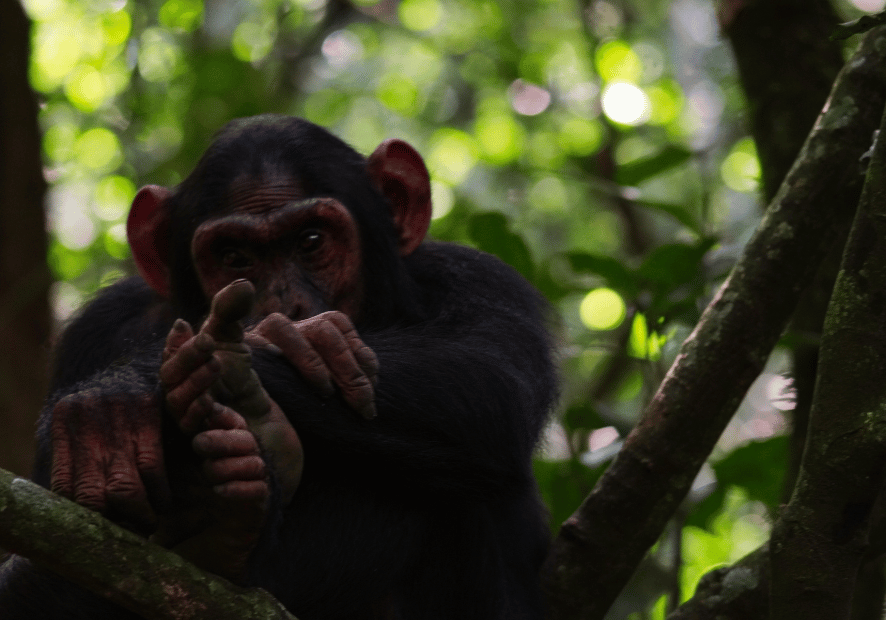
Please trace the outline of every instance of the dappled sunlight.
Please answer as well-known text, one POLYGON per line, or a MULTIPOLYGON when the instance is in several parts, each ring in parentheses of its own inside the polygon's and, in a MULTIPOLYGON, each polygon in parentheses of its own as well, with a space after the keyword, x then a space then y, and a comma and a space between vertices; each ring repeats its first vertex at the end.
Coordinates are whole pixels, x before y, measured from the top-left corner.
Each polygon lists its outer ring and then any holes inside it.
POLYGON ((580 305, 580 314, 582 322, 590 329, 601 330, 609 330, 614 329, 620 325, 626 316, 626 308, 623 298, 615 291, 608 288, 599 288, 591 291, 585 296, 580 305))
POLYGON ((529 116, 534 116, 543 112, 547 109, 551 102, 551 96, 550 92, 538 86, 517 79, 509 88, 509 94, 513 108, 516 112, 529 116))
POLYGON ((649 99, 643 91, 635 85, 623 82, 617 82, 606 87, 602 96, 602 104, 603 110, 607 117, 620 124, 632 126, 644 123, 651 115, 649 99))

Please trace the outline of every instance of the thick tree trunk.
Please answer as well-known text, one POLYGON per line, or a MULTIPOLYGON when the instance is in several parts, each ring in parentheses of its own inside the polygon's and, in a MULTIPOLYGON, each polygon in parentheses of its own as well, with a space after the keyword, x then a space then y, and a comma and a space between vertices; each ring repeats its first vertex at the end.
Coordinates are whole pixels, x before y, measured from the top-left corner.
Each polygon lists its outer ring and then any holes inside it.
POLYGON ((47 245, 43 205, 46 184, 42 172, 36 101, 28 82, 28 70, 30 25, 18 0, 0 0, 0 83, 3 87, 0 103, 0 353, 0 466, 22 474, 30 473, 33 457, 34 424, 45 394, 48 352, 47 344, 51 322, 48 293, 51 280, 46 262, 47 245))

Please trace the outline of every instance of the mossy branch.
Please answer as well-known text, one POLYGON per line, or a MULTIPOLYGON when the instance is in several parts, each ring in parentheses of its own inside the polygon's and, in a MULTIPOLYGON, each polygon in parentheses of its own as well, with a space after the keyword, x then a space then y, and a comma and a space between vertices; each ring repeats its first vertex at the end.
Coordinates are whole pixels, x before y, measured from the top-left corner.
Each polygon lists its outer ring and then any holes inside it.
POLYGON ((276 599, 263 590, 240 588, 217 576, 204 572, 174 553, 112 523, 97 513, 78 505, 10 472, 0 469, 0 546, 23 556, 63 577, 151 620, 195 620, 207 618, 218 620, 295 620, 276 599))

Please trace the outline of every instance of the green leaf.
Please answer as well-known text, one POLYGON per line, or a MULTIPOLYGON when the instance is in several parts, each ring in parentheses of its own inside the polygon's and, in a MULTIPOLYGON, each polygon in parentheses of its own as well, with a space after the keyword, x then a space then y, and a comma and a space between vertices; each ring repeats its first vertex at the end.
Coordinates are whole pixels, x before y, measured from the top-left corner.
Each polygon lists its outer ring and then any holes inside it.
POLYGON ((570 252, 565 255, 572 269, 577 273, 598 275, 603 278, 608 286, 626 294, 627 297, 633 297, 638 288, 632 271, 616 259, 608 256, 581 252, 570 252))
POLYGON ((634 161, 619 167, 616 173, 615 179, 617 183, 627 186, 634 186, 639 184, 643 181, 667 171, 680 165, 685 162, 692 156, 692 152, 682 147, 672 145, 668 145, 656 155, 634 161))
POLYGON ((592 429, 608 426, 602 419, 597 411, 589 404, 589 403, 585 402, 572 405, 565 411, 562 421, 567 433, 578 428, 592 429))
POLYGON ((738 486, 744 489, 749 499, 762 502, 769 508, 770 513, 774 514, 781 501, 785 464, 788 457, 789 437, 781 436, 750 443, 735 450, 713 467, 717 480, 717 488, 713 493, 698 504, 686 524, 709 529, 710 521, 722 510, 727 491, 730 486, 738 486))
POLYGON ((578 507, 594 486, 605 469, 605 465, 592 469, 584 465, 576 459, 564 461, 548 461, 536 459, 533 465, 534 473, 544 501, 550 512, 550 523, 553 533, 557 532, 562 524, 578 507))
POLYGON ((639 200, 634 203, 639 206, 665 213, 693 232, 700 237, 704 236, 703 228, 701 224, 689 213, 685 206, 654 201, 639 200))
POLYGON ((697 284, 699 279, 701 262, 705 254, 714 243, 714 239, 705 239, 697 244, 692 245, 684 244, 669 244, 661 246, 650 252, 637 270, 637 274, 653 283, 672 288, 685 284, 697 284))
POLYGON ((750 499, 760 501, 773 510, 780 504, 785 465, 788 455, 789 439, 786 435, 750 443, 737 449, 713 467, 719 481, 724 485, 734 485, 743 487, 747 492, 750 499))

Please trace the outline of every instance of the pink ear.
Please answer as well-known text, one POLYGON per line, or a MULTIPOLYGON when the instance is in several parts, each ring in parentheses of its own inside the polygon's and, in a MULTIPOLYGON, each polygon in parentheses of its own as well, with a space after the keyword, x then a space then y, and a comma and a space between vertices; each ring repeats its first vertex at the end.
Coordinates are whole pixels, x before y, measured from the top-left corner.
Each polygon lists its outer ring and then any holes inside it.
POLYGON ((138 271, 145 281, 157 292, 165 297, 169 297, 170 283, 168 262, 169 239, 169 223, 168 200, 171 191, 161 186, 148 185, 139 190, 133 202, 127 221, 127 236, 138 271))
POLYGON ((409 144, 401 140, 393 139, 384 141, 368 159, 368 173, 391 204, 394 223, 398 232, 400 254, 406 256, 413 252, 422 242, 427 232, 431 217, 431 198, 429 174, 421 157, 409 144))

